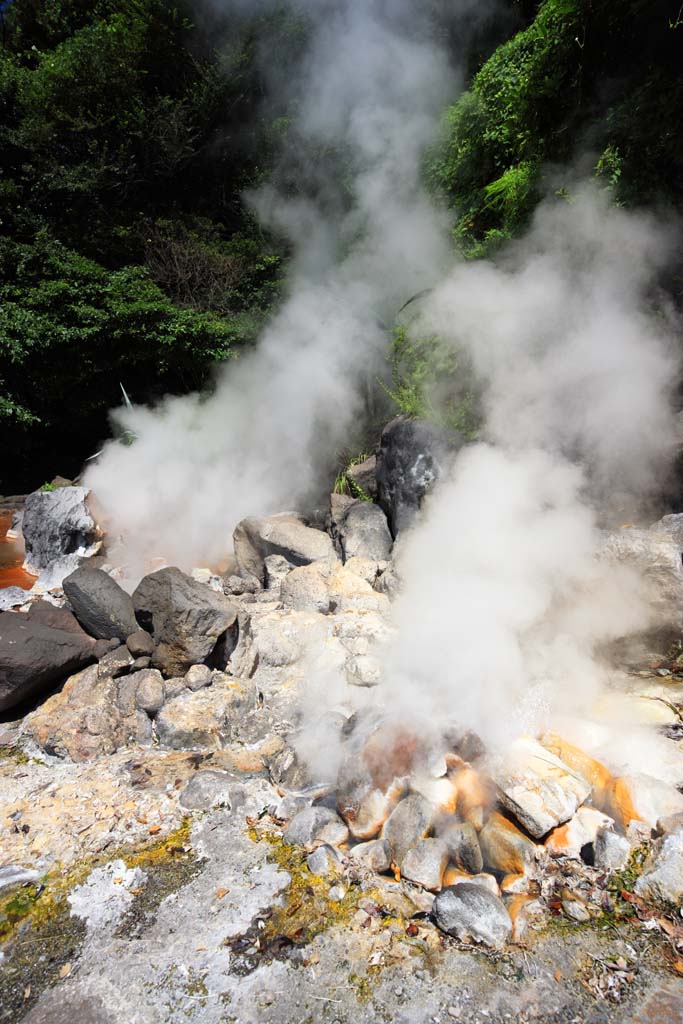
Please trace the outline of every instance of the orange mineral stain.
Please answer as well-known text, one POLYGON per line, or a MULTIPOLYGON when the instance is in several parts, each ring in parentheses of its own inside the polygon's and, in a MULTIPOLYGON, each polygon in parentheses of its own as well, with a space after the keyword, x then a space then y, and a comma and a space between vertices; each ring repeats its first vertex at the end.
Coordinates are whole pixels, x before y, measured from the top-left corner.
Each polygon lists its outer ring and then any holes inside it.
POLYGON ((26 572, 23 568, 24 551, 21 537, 15 538, 6 536, 11 526, 13 510, 1 510, 0 515, 0 589, 14 586, 29 590, 33 585, 37 577, 26 572))

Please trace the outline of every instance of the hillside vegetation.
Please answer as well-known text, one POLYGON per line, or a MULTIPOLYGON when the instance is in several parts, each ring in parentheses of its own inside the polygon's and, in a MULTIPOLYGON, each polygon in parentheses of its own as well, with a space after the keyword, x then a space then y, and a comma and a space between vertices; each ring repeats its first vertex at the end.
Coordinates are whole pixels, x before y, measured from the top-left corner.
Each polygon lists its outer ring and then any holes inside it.
MULTIPOLYGON (((233 15, 209 24, 173 0, 39 0, 5 5, 0 63, 0 420, 4 452, 0 489, 6 493, 34 488, 57 472, 72 476, 108 435, 107 410, 121 402, 121 384, 136 402, 210 385, 212 368, 251 344, 280 294, 289 253, 281 240, 265 235, 249 211, 243 195, 271 173, 292 112, 265 102, 258 52, 264 44, 285 75, 306 38, 305 22, 287 13, 251 18, 233 15)), ((556 184, 560 167, 597 175, 620 204, 658 204, 680 211, 683 198, 681 11, 662 0, 547 0, 538 4, 508 1, 505 16, 478 38, 468 60, 473 73, 467 90, 443 115, 441 138, 427 157, 425 171, 436 198, 453 211, 454 245, 471 258, 487 254, 523 227, 543 192, 556 184), (510 36, 500 43, 501 24, 510 36)), ((430 379, 430 345, 415 356, 399 347, 400 360, 420 379, 394 379, 393 395, 407 395, 411 412, 420 411, 420 383, 430 379)))

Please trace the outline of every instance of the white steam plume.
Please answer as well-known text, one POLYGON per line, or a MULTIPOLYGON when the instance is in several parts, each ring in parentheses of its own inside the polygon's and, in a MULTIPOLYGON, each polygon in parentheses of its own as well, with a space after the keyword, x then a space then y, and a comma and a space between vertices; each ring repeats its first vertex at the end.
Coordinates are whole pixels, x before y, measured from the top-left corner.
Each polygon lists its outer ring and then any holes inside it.
POLYGON ((277 511, 296 505, 312 494, 330 468, 331 457, 362 413, 362 383, 377 374, 386 340, 377 318, 391 314, 407 297, 438 279, 447 264, 448 246, 445 228, 421 186, 421 161, 443 104, 454 94, 454 78, 420 0, 336 0, 303 5, 311 19, 311 39, 298 79, 290 86, 297 113, 297 153, 282 156, 315 180, 315 150, 332 143, 344 152, 353 199, 350 210, 340 217, 342 190, 349 182, 326 182, 309 197, 290 198, 269 185, 251 198, 258 213, 291 238, 296 249, 288 301, 266 329, 256 349, 225 367, 211 396, 170 398, 154 409, 121 410, 115 419, 138 438, 130 448, 111 442, 85 479, 97 496, 110 532, 125 535, 128 562, 159 555, 185 568, 219 559, 229 551, 232 528, 245 514, 277 511))
POLYGON ((397 714, 419 708, 428 720, 458 720, 491 739, 543 724, 545 716, 588 707, 605 677, 594 650, 599 642, 648 626, 649 614, 641 582, 634 572, 595 559, 600 542, 598 516, 620 511, 631 498, 642 499, 660 482, 680 439, 670 397, 680 370, 672 320, 650 305, 652 286, 671 253, 674 236, 650 218, 614 209, 592 189, 585 189, 571 202, 548 202, 539 209, 527 237, 511 246, 497 265, 485 262, 457 265, 428 301, 416 329, 434 332, 468 354, 483 385, 485 424, 482 441, 462 449, 450 473, 428 500, 420 525, 400 544, 399 565, 405 586, 394 608, 398 633, 386 659, 386 678, 397 714))

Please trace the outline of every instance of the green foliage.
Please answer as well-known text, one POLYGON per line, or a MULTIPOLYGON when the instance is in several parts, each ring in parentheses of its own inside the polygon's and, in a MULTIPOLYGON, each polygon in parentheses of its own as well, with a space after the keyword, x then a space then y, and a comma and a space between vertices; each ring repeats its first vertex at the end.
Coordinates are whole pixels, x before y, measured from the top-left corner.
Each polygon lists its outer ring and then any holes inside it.
POLYGON ((612 189, 615 201, 631 205, 663 200, 678 206, 683 202, 683 144, 679 129, 683 98, 683 79, 680 73, 680 47, 667 0, 632 0, 615 5, 607 0, 542 0, 532 23, 496 49, 474 77, 469 88, 444 116, 441 140, 429 159, 428 171, 432 185, 457 215, 455 237, 468 256, 488 255, 525 225, 543 190, 543 169, 573 162, 585 150, 601 153, 595 166, 597 177, 612 189))
POLYGON ((476 436, 478 421, 476 390, 473 373, 464 355, 435 336, 419 336, 402 324, 394 330, 389 359, 392 385, 384 389, 400 411, 411 417, 429 419, 470 439, 476 436))
POLYGON ((364 452, 354 457, 344 461, 344 467, 340 470, 335 479, 332 490, 334 494, 346 495, 368 503, 374 501, 353 479, 349 472, 352 467, 363 462, 369 457, 369 453, 364 452))
POLYGON ((289 123, 283 109, 272 125, 257 116, 263 90, 255 57, 257 39, 301 31, 282 16, 234 18, 218 36, 221 49, 175 0, 43 0, 39 3, 13 4, 6 13, 6 40, 0 52, 0 420, 11 456, 2 463, 7 489, 33 488, 60 468, 74 474, 107 434, 107 410, 120 403, 119 380, 138 402, 208 384, 213 365, 253 341, 278 295, 286 252, 263 235, 242 203, 241 192, 261 181, 289 123))
POLYGON ((235 345, 241 342, 241 325, 228 318, 175 306, 151 279, 145 267, 127 267, 112 272, 61 244, 44 231, 38 234, 33 244, 0 240, 0 386, 7 402, 0 409, 0 422, 9 457, 3 469, 19 476, 29 472, 37 478, 54 475, 50 452, 44 457, 42 441, 44 430, 60 455, 59 468, 77 472, 79 465, 73 454, 92 454, 103 437, 108 409, 121 403, 119 381, 125 381, 126 390, 136 399, 201 386, 208 381, 212 364, 230 356, 235 345))

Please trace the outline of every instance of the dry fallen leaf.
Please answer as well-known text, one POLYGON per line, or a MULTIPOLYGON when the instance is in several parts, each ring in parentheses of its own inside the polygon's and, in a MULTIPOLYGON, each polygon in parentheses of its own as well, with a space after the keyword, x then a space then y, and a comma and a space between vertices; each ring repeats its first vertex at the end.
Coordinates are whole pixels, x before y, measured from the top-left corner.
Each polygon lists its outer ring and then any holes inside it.
POLYGON ((63 965, 59 970, 59 978, 63 979, 67 978, 70 974, 72 970, 72 965, 70 962, 63 965))
POLYGON ((683 960, 679 958, 674 960, 672 964, 673 969, 679 974, 683 975, 683 960))
POLYGON ((229 895, 230 890, 226 888, 221 888, 217 890, 216 894, 217 898, 221 899, 225 897, 228 893, 229 895))
POLYGON ((123 877, 120 877, 120 876, 113 879, 113 884, 118 885, 122 884, 123 882, 123 877))
POLYGON ((129 891, 130 894, 136 896, 140 894, 143 890, 142 886, 137 888, 131 888, 129 891))
POLYGON ((555 970, 554 975, 555 981, 559 983, 562 979, 562 972, 559 969, 555 970))
POLYGON ((31 985, 29 984, 24 988, 23 997, 24 1001, 28 1000, 30 998, 31 992, 31 985))
POLYGON ((161 830, 161 826, 157 824, 156 825, 152 825, 148 830, 150 835, 154 835, 158 834, 161 830))

